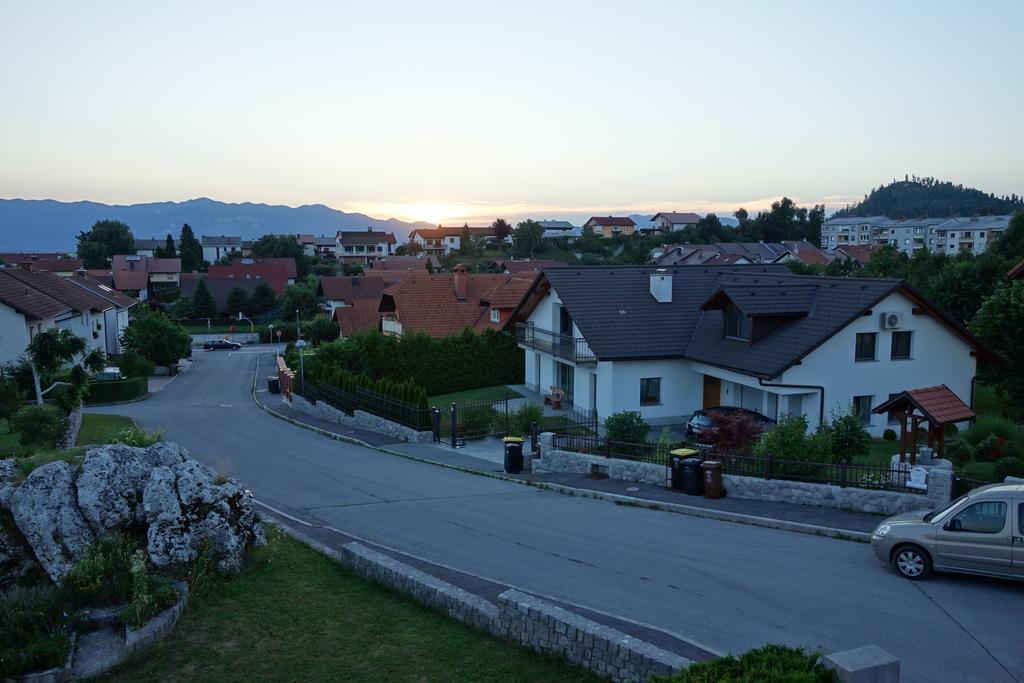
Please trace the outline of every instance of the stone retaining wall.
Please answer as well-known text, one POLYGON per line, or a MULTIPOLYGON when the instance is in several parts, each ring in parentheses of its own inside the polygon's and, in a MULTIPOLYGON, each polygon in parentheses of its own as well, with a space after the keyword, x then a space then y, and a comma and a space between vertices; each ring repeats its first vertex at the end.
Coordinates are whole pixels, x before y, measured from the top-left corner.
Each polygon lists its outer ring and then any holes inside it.
MULTIPOLYGON (((936 509, 949 502, 952 489, 952 470, 932 467, 928 474, 926 495, 859 488, 731 475, 723 475, 723 485, 728 496, 737 498, 791 503, 890 515, 920 509, 936 509)), ((534 474, 555 473, 590 474, 596 465, 611 478, 667 486, 667 479, 665 466, 554 449, 552 433, 540 434, 540 457, 532 462, 532 470, 534 474)))
POLYGON ((78 436, 81 426, 83 417, 80 410, 74 410, 68 416, 68 427, 58 446, 61 448, 71 448, 76 445, 78 436))
POLYGON ((312 403, 300 396, 292 394, 290 398, 290 406, 299 411, 325 420, 346 426, 374 432, 412 443, 425 443, 433 440, 433 431, 419 431, 364 411, 356 410, 351 416, 323 401, 312 403))

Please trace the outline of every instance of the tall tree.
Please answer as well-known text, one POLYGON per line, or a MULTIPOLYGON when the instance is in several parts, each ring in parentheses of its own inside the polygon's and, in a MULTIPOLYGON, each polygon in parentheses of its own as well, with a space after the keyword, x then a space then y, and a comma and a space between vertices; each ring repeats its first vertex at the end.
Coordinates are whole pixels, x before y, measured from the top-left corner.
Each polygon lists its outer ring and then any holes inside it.
POLYGON ((304 252, 303 246, 292 235, 264 235, 254 242, 251 250, 254 257, 272 257, 285 258, 290 257, 294 259, 296 263, 298 278, 303 278, 311 271, 311 260, 304 252))
POLYGON ((320 309, 314 290, 303 284, 294 284, 286 287, 281 299, 280 314, 283 319, 291 320, 298 310, 300 319, 312 318, 320 309))
POLYGON ((37 404, 43 405, 45 395, 56 389, 62 389, 57 401, 67 410, 74 409, 79 405, 88 380, 90 371, 97 371, 105 367, 106 355, 99 349, 89 351, 85 340, 66 329, 52 328, 38 333, 34 336, 26 349, 26 354, 31 368, 37 404), (59 372, 68 371, 67 380, 55 378, 59 372), (46 389, 42 388, 43 384, 49 385, 46 389))
POLYGON ((199 280, 192 301, 192 315, 196 318, 215 318, 217 314, 215 302, 209 290, 205 276, 199 280))
POLYGON ((475 246, 471 237, 468 223, 465 223, 460 230, 460 241, 459 252, 463 255, 473 255, 475 246))
POLYGON ((502 241, 512 233, 513 229, 511 225, 503 218, 497 218, 491 225, 492 230, 496 239, 502 241))
MULTIPOLYGON (((82 253, 83 245, 90 243, 101 243, 104 248, 104 255, 108 259, 117 254, 128 255, 135 253, 134 242, 134 237, 128 225, 120 221, 112 220, 100 220, 93 224, 89 231, 82 231, 76 237, 78 244, 79 256, 84 259, 86 254, 82 253)), ((95 259, 96 253, 88 253, 91 258, 95 259)), ((89 247, 86 251, 95 249, 95 247, 89 247)))
POLYGON ((175 244, 172 236, 168 233, 164 245, 155 249, 155 256, 162 258, 176 258, 177 256, 175 244))
POLYGON ((519 223, 513 233, 513 253, 518 256, 533 256, 537 248, 542 245, 544 229, 540 224, 533 220, 528 219, 519 223))
POLYGON ((83 266, 87 269, 103 269, 109 267, 110 261, 107 255, 107 251, 106 247, 103 243, 94 241, 87 241, 78 243, 78 256, 83 260, 83 266))
POLYGON ((193 231, 189 224, 185 223, 181 229, 179 239, 179 247, 183 272, 200 272, 203 268, 204 261, 201 243, 195 236, 193 231))
POLYGON ((253 290, 251 297, 251 307, 256 314, 264 313, 272 310, 277 307, 278 303, 277 296, 272 287, 265 281, 260 281, 253 290))
POLYGON ((986 363, 981 366, 981 376, 994 385, 1004 398, 1019 408, 1024 408, 1024 282, 1016 281, 1002 284, 982 305, 970 325, 971 330, 991 346, 1001 357, 1004 364, 1001 368, 986 363))
POLYGON ((226 304, 226 312, 231 317, 235 317, 241 312, 242 314, 250 310, 250 301, 249 296, 245 289, 239 286, 235 286, 230 291, 227 297, 226 304))
POLYGON ((1024 211, 1019 211, 1011 220, 1007 228, 1003 233, 989 248, 989 252, 1007 259, 1015 263, 1024 258, 1024 211))

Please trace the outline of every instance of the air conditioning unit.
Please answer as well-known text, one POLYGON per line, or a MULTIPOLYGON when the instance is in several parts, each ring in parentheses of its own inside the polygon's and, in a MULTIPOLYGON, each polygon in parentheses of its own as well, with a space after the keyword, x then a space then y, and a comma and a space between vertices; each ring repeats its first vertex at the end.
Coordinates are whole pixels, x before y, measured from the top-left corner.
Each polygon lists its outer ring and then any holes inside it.
POLYGON ((893 330, 902 328, 904 314, 899 312, 884 312, 880 314, 880 326, 882 330, 893 330))

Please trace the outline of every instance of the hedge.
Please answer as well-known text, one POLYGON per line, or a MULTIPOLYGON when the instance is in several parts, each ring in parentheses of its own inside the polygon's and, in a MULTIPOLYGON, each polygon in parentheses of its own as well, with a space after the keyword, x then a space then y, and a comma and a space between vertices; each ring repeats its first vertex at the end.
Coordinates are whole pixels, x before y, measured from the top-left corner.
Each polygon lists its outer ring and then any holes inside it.
POLYGON ((355 410, 362 410, 417 429, 425 430, 431 428, 430 409, 427 395, 423 388, 410 381, 398 382, 387 379, 374 380, 365 375, 354 374, 341 369, 332 370, 322 365, 314 364, 306 370, 306 378, 314 390, 319 386, 327 385, 337 391, 325 393, 316 397, 350 414, 355 410))
MULTIPOLYGON (((522 383, 524 375, 524 354, 510 335, 491 330, 477 334, 466 328, 462 333, 438 339, 421 332, 406 333, 401 336, 386 336, 377 331, 358 333, 343 339, 319 345, 315 364, 324 366, 327 371, 342 369, 367 376, 374 380, 386 379, 397 382, 410 381, 424 388, 429 396, 492 386, 522 383)), ((307 373, 310 364, 307 358, 307 373)))
POLYGON ((89 403, 108 403, 133 400, 146 394, 148 390, 148 377, 133 377, 127 379, 107 381, 90 381, 87 386, 86 399, 89 403))

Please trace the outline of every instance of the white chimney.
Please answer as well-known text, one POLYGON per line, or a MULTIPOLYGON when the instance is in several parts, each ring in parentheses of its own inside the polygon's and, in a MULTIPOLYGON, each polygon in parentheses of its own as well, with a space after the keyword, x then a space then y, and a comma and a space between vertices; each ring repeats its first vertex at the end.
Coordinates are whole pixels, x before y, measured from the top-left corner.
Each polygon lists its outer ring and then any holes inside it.
POLYGON ((672 303, 672 274, 665 269, 657 269, 650 277, 650 293, 655 300, 660 303, 672 303))

